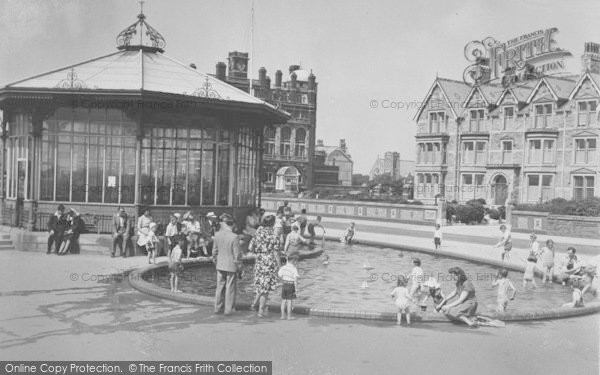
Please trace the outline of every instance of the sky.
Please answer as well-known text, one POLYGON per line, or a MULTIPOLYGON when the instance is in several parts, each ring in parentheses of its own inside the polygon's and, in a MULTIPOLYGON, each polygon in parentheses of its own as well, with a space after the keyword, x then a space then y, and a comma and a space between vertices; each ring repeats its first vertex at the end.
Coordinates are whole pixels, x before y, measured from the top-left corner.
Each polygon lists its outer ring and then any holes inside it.
MULTIPOLYGON (((254 0, 253 77, 257 77, 259 68, 264 66, 272 80, 277 69, 287 72, 289 65, 298 64, 315 74, 318 82, 317 137, 329 145, 337 145, 340 139, 345 139, 354 162, 354 172, 367 174, 378 156, 387 151, 399 151, 402 159, 414 160, 416 126, 412 117, 437 76, 459 80, 468 64, 463 53, 466 43, 491 36, 502 42, 539 29, 557 27, 559 31, 555 38, 559 47, 571 51, 573 56, 567 63, 567 70, 578 73, 584 41, 600 42, 600 1, 509 0, 497 1, 465 0, 408 1, 386 0, 367 2, 363 0, 254 0)), ((115 51, 117 34, 136 20, 140 5, 137 0, 0 0, 0 85, 110 53, 115 51)), ((145 0, 144 7, 147 22, 160 32, 166 40, 165 54, 182 62, 195 63, 200 71, 214 73, 216 61, 225 61, 229 51, 249 51, 251 42, 251 0, 145 0)))

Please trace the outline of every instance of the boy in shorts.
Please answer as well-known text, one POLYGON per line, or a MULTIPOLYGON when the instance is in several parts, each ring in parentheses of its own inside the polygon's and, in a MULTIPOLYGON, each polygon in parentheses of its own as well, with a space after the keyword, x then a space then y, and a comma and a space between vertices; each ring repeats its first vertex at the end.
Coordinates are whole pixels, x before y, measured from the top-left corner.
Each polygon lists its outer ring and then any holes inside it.
POLYGON ((286 306, 287 308, 287 320, 293 320, 291 313, 293 308, 292 302, 296 297, 297 289, 298 272, 296 266, 298 257, 292 254, 287 260, 284 266, 281 267, 278 272, 278 276, 282 279, 283 285, 282 289, 281 318, 282 320, 286 318, 286 306))

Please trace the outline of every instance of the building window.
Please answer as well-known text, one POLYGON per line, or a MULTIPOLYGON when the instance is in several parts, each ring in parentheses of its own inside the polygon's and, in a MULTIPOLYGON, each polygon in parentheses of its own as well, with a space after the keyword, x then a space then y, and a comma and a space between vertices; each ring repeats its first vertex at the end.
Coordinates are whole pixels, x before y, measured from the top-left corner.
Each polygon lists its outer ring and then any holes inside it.
POLYGON ((513 127, 514 121, 514 114, 515 110, 513 106, 503 107, 503 129, 505 130, 510 129, 513 127))
POLYGON ((582 101, 578 102, 578 123, 577 121, 578 126, 582 126, 595 125, 596 123, 596 114, 597 102, 594 100, 590 101, 582 101))
POLYGON ((282 127, 281 130, 281 138, 280 151, 280 155, 284 157, 288 157, 291 156, 291 142, 290 144, 291 136, 291 129, 288 127, 282 127))
POLYGON ((274 155, 275 153, 276 130, 274 127, 273 127, 266 127, 264 135, 265 139, 265 154, 268 155, 274 155))
POLYGON ((554 198, 553 175, 549 174, 527 174, 527 201, 532 202, 544 202, 550 200, 554 198))
POLYGON ((485 174, 462 174, 462 185, 460 190, 461 192, 461 199, 466 200, 481 198, 485 198, 485 192, 484 184, 485 174))
POLYGON ((472 142, 464 142, 463 145, 463 160, 465 164, 473 164, 474 162, 475 157, 474 152, 474 143, 472 142))
POLYGON ((475 147, 475 164, 477 164, 481 165, 486 163, 486 142, 476 142, 475 147))
POLYGON ((532 164, 550 164, 554 163, 554 140, 547 140, 536 139, 532 140, 529 140, 528 162, 532 164))
POLYGON ((554 140, 543 140, 543 158, 542 162, 545 163, 554 163, 554 140))
POLYGON ((596 156, 596 138, 588 138, 586 139, 575 139, 575 163, 580 164, 590 164, 595 162, 596 156))
POLYGON ((438 133, 444 131, 444 127, 446 119, 445 112, 430 112, 429 115, 429 133, 438 133))
POLYGON ((295 156, 301 158, 305 158, 306 156, 306 139, 307 131, 302 128, 298 128, 297 130, 296 128, 295 139, 295 156))
POLYGON ((432 143, 428 143, 426 144, 425 163, 432 163, 434 162, 433 153, 433 145, 432 143))
POLYGON ((484 110, 482 109, 478 109, 474 110, 470 110, 469 123, 469 131, 472 132, 476 132, 483 131, 484 129, 484 110))
POLYGON ((534 124, 535 128, 546 128, 551 126, 552 104, 542 104, 538 105, 535 105, 535 120, 534 124))
POLYGON ((273 183, 274 181, 273 175, 274 176, 272 172, 266 172, 265 175, 265 182, 269 183, 273 183))
POLYGON ((301 100, 302 104, 308 104, 308 96, 307 94, 303 94, 301 97, 301 100))
POLYGON ((502 141, 502 163, 505 164, 510 164, 513 162, 512 157, 513 142, 511 141, 502 141))
POLYGON ((442 147, 442 164, 446 164, 447 162, 447 145, 445 142, 442 147))
POLYGON ((595 176, 591 175, 585 175, 581 176, 573 176, 573 199, 580 200, 594 197, 595 176))

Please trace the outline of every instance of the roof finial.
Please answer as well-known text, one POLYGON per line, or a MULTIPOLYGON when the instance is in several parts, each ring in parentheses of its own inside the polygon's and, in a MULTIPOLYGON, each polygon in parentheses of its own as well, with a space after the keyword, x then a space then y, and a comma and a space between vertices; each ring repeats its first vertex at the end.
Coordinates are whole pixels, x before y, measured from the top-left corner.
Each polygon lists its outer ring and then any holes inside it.
POLYGON ((140 14, 143 14, 143 6, 145 2, 144 0, 141 0, 139 1, 140 5, 140 14))

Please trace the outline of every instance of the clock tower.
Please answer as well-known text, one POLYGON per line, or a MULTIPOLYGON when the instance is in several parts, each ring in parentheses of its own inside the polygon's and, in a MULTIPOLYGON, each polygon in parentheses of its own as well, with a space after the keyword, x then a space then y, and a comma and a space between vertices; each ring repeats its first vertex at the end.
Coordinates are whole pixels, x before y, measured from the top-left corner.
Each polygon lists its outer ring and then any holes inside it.
POLYGON ((229 53, 228 62, 229 71, 228 73, 228 77, 233 78, 247 78, 248 66, 249 56, 248 58, 248 53, 244 53, 235 51, 229 53))

